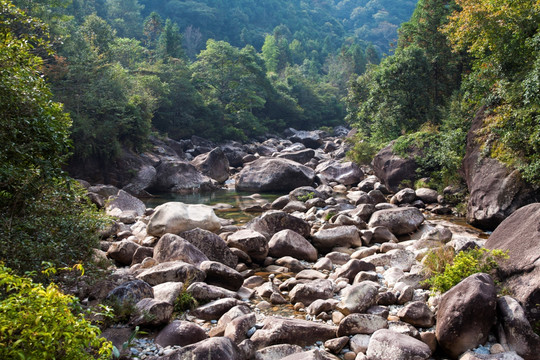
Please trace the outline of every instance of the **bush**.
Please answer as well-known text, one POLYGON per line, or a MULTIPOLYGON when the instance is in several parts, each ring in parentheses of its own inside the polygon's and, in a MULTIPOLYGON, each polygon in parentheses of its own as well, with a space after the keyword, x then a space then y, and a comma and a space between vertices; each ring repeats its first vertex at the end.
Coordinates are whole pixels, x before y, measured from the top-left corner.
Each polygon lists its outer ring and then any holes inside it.
POLYGON ((33 201, 28 203, 24 211, 14 214, 9 212, 9 208, 0 208, 0 216, 5 220, 0 225, 0 260, 19 274, 29 271, 40 271, 42 262, 48 262, 58 268, 72 265, 77 262, 91 258, 93 249, 98 247, 98 236, 97 231, 108 221, 85 197, 81 188, 73 181, 67 181, 54 187, 45 187, 40 195, 35 197, 33 201))
POLYGON ((433 292, 439 292, 443 293, 447 291, 464 279, 469 276, 476 273, 489 273, 498 267, 498 261, 508 258, 508 253, 498 249, 490 250, 482 248, 459 252, 452 261, 447 262, 442 270, 442 266, 434 267, 430 269, 431 273, 431 277, 425 282, 430 285, 433 292))
POLYGON ((85 318, 78 305, 78 300, 72 296, 63 294, 53 283, 45 287, 40 284, 33 283, 31 279, 14 275, 11 270, 0 264, 0 358, 5 359, 47 360, 52 359, 87 360, 94 359, 110 359, 112 352, 112 344, 101 337, 99 328, 90 324, 85 318))

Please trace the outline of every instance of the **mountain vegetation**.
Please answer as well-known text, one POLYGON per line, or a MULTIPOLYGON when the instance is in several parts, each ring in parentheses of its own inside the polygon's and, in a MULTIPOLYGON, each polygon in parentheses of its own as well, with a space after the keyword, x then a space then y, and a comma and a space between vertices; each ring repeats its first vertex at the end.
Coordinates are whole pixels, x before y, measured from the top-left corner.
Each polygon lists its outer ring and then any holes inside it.
POLYGON ((533 184, 540 184, 540 127, 538 85, 540 1, 460 0, 420 0, 411 19, 400 28, 397 51, 376 66, 370 66, 367 71, 350 84, 348 99, 348 121, 359 129, 354 155, 358 159, 367 159, 377 150, 392 140, 397 139, 393 149, 403 154, 413 147, 420 150, 422 156, 418 157, 420 176, 431 176, 434 185, 443 186, 459 180, 458 171, 465 152, 466 134, 475 115, 480 111, 488 116, 480 133, 485 156, 491 156, 520 171, 523 178, 533 184))

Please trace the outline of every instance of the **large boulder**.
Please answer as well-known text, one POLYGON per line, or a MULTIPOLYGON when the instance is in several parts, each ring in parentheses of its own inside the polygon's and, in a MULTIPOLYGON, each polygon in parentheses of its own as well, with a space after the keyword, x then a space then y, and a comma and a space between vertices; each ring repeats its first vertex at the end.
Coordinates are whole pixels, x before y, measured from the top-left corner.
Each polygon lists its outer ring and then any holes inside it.
POLYGON ((477 273, 466 278, 443 295, 437 313, 436 337, 439 344, 444 351, 454 359, 466 351, 486 342, 491 328, 496 317, 496 289, 493 280, 489 275, 482 273, 477 273))
POLYGON ((203 262, 208 260, 207 256, 196 247, 184 239, 177 235, 171 234, 165 234, 160 239, 154 249, 154 253, 153 258, 159 263, 161 263, 179 260, 197 266, 203 262))
POLYGON ((197 324, 187 321, 175 320, 160 331, 155 340, 155 343, 163 347, 178 345, 179 346, 186 346, 207 339, 208 337, 204 330, 197 324))
POLYGON ((238 262, 238 257, 232 253, 224 240, 217 235, 207 230, 197 228, 192 230, 187 231, 180 234, 182 238, 183 238, 195 246, 205 254, 210 260, 220 262, 232 268, 236 266, 238 262))
POLYGON ((199 359, 226 360, 237 359, 239 360, 244 358, 243 354, 235 343, 227 337, 212 337, 176 350, 169 354, 159 357, 160 360, 176 360, 199 359))
POLYGON ((263 192, 278 191, 289 191, 301 186, 309 186, 313 184, 316 175, 312 169, 291 160, 280 158, 260 158, 246 165, 238 175, 236 182, 236 189, 239 191, 263 192))
POLYGON ((344 318, 340 323, 337 332, 338 337, 342 336, 346 336, 360 334, 372 334, 379 330, 388 328, 388 321, 384 318, 378 315, 368 314, 352 313, 344 318))
POLYGON ((134 305, 136 310, 130 321, 131 325, 152 326, 157 326, 167 324, 171 319, 173 311, 173 305, 168 302, 158 300, 151 298, 144 298, 134 305))
POLYGON ((403 235, 416 231, 420 225, 424 222, 424 217, 420 211, 414 207, 401 207, 399 208, 393 208, 376 211, 372 215, 369 222, 369 226, 372 227, 383 226, 387 228, 396 236, 403 235))
POLYGON ((164 159, 156 168, 156 179, 152 186, 149 190, 156 192, 168 192, 187 193, 199 191, 208 191, 216 188, 210 177, 204 175, 193 165, 186 161, 178 159, 164 159))
POLYGON ((206 277, 205 281, 207 284, 219 286, 233 291, 237 291, 242 286, 244 279, 242 275, 234 269, 231 268, 221 263, 212 261, 205 261, 200 264, 199 268, 206 273, 206 277))
POLYGON ((374 158, 372 162, 374 173, 386 186, 391 192, 397 192, 400 186, 405 182, 413 182, 416 178, 416 170, 418 166, 412 157, 405 159, 397 155, 393 151, 394 141, 387 146, 381 150, 379 152, 374 158))
POLYGON ((325 341, 335 337, 337 328, 326 324, 297 319, 289 319, 278 317, 267 317, 263 322, 262 328, 254 333, 251 339, 258 350, 272 345, 283 344, 290 344, 303 346, 312 345, 318 341, 325 341))
POLYGON ((278 158, 282 158, 291 160, 297 162, 301 164, 304 164, 310 161, 315 155, 315 151, 312 149, 304 149, 298 151, 284 152, 277 155, 278 158))
POLYGON ((171 262, 167 262, 156 265, 144 271, 136 277, 144 281, 153 286, 168 282, 191 282, 204 281, 205 277, 205 273, 193 265, 180 261, 175 261, 171 262))
POLYGON ((144 298, 154 298, 154 292, 151 286, 147 283, 141 280, 134 280, 122 284, 118 286, 109 292, 106 299, 111 301, 116 302, 121 305, 126 305, 129 303, 135 304, 144 298))
POLYGON ((177 202, 170 202, 157 206, 148 223, 147 230, 147 234, 159 237, 167 233, 178 234, 182 232, 198 228, 213 231, 220 229, 221 225, 218 218, 211 207, 204 205, 194 205, 177 202))
POLYGON ((483 108, 474 119, 468 134, 466 152, 463 162, 463 170, 470 194, 467 206, 467 221, 475 226, 490 230, 494 229, 507 217, 520 207, 539 200, 539 189, 524 182, 519 175, 519 171, 508 167, 496 159, 484 156, 481 147, 484 142, 479 140, 478 130, 483 128, 486 114, 483 108))
POLYGON ((300 143, 309 148, 316 149, 322 146, 323 142, 322 137, 323 133, 319 130, 309 131, 299 131, 293 130, 293 134, 289 138, 292 142, 296 142, 300 143))
POLYGON ((540 320, 540 313, 537 308, 540 303, 540 203, 534 203, 519 209, 501 223, 488 239, 485 245, 487 249, 500 249, 508 252, 510 258, 500 265, 500 272, 504 279, 504 286, 508 288, 516 299, 522 303, 529 319, 533 324, 540 320))
POLYGON ((291 256, 296 259, 314 262, 317 260, 317 251, 314 246, 302 236, 292 230, 286 229, 273 235, 268 244, 269 248, 269 255, 278 258, 285 256, 291 256))
POLYGON ((500 322, 510 349, 515 351, 526 360, 530 360, 537 359, 540 353, 540 336, 535 334, 530 324, 526 318, 525 313, 518 301, 508 296, 502 296, 497 301, 497 306, 500 322))
POLYGON ((306 221, 283 211, 267 211, 262 215, 251 220, 246 226, 247 228, 258 232, 265 236, 269 241, 273 235, 280 231, 287 229, 292 230, 297 233, 306 238, 310 235, 311 226, 306 221))
POLYGON ((207 153, 199 155, 192 160, 191 163, 193 165, 201 172, 205 175, 215 180, 220 183, 225 182, 229 177, 229 162, 227 157, 221 148, 214 148, 213 150, 207 153))
POLYGON ((289 295, 292 303, 300 302, 307 306, 316 300, 323 299, 323 300, 332 298, 333 294, 333 287, 332 282, 328 280, 321 279, 305 283, 299 283, 291 290, 289 295))
POLYGON ((248 229, 243 229, 245 230, 240 230, 228 236, 227 241, 227 245, 230 247, 239 249, 246 253, 252 259, 256 261, 264 261, 268 253, 268 242, 264 235, 256 231, 248 229))
POLYGON ((124 216, 128 214, 135 217, 143 215, 145 213, 146 207, 142 201, 123 190, 120 190, 116 195, 109 197, 106 209, 107 214, 111 216, 120 217, 124 216))
POLYGON ((316 167, 315 171, 323 183, 327 184, 331 182, 337 182, 346 185, 351 185, 359 183, 363 179, 364 175, 359 166, 352 162, 340 162, 332 159, 321 163, 316 167))
POLYGON ((327 229, 323 229, 316 232, 312 237, 312 242, 315 247, 321 251, 326 252, 336 247, 357 247, 362 245, 360 234, 357 227, 353 225, 347 226, 339 226, 327 229))
POLYGON ((407 335, 385 329, 382 329, 375 332, 370 339, 367 351, 367 355, 370 360, 423 360, 428 359, 431 355, 431 351, 428 345, 419 340, 407 335))

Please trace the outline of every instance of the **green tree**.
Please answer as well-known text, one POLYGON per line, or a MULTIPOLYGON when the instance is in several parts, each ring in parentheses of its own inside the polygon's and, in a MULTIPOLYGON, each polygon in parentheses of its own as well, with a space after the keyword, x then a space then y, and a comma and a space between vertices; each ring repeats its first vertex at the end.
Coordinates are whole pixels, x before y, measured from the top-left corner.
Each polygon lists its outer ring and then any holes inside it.
POLYGON ((170 19, 166 19, 165 25, 161 34, 158 41, 158 52, 163 59, 172 58, 181 58, 184 56, 184 52, 182 48, 182 36, 179 31, 179 28, 177 24, 173 24, 170 19))
POLYGON ((65 162, 71 147, 69 136, 70 118, 63 110, 62 105, 54 101, 41 71, 43 60, 34 54, 36 49, 46 50, 49 44, 42 38, 48 33, 42 24, 27 16, 6 0, 0 0, 0 115, 1 121, 0 131, 0 215, 3 220, 0 224, 0 261, 21 273, 40 269, 42 261, 47 261, 59 266, 71 265, 76 262, 89 259, 98 241, 96 230, 103 224, 103 220, 84 199, 82 192, 77 190, 76 184, 66 177, 60 168, 65 162))

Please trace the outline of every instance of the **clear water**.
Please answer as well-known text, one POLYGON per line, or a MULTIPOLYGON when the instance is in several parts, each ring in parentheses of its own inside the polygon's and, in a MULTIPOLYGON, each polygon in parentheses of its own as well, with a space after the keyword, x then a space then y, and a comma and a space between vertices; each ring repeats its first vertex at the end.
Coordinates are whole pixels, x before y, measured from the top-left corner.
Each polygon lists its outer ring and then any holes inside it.
POLYGON ((202 204, 212 206, 215 208, 216 215, 223 218, 233 220, 236 225, 241 225, 261 214, 257 212, 246 212, 244 210, 257 205, 261 206, 267 203, 271 203, 278 197, 284 195, 283 193, 268 193, 256 194, 245 192, 239 192, 232 190, 223 189, 213 192, 185 194, 169 193, 158 194, 151 198, 145 200, 145 206, 153 208, 167 202, 182 202, 188 204, 202 204))

